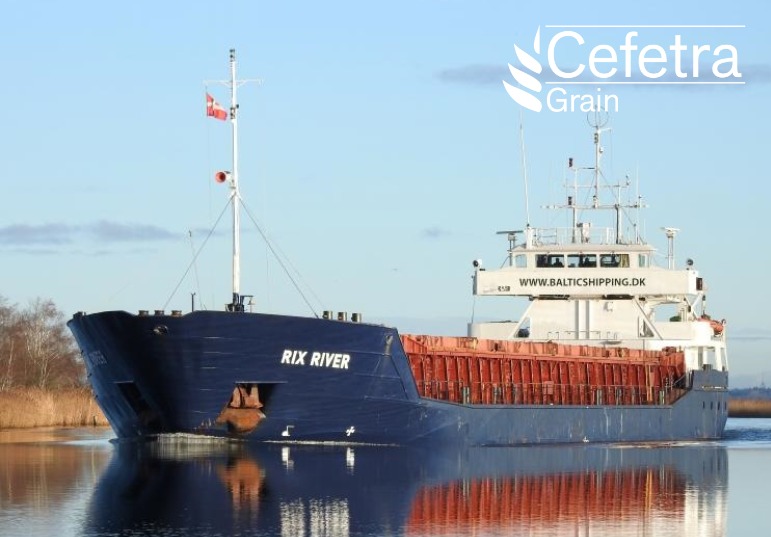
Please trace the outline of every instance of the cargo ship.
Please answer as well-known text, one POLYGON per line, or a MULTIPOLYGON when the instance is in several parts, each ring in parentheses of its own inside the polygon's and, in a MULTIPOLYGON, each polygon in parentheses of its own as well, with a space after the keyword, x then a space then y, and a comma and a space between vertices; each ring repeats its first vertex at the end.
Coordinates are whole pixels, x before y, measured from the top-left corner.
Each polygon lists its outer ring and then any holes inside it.
POLYGON ((508 241, 506 263, 497 269, 473 261, 473 291, 476 296, 523 297, 527 304, 517 320, 469 323, 467 335, 454 337, 399 333, 398 328, 365 322, 361 315, 328 312, 312 317, 248 312, 240 288, 240 249, 235 52, 230 55, 231 120, 234 141, 232 171, 218 173, 217 180, 229 184, 233 216, 233 289, 231 302, 223 310, 163 311, 76 313, 68 323, 81 350, 96 399, 119 438, 149 438, 171 433, 224 436, 262 442, 352 443, 397 445, 434 444, 467 446, 597 442, 632 442, 715 439, 723 433, 728 409, 728 372, 725 322, 710 318, 706 311, 706 284, 690 259, 683 268, 675 265, 674 244, 677 228, 664 228, 668 243, 665 267, 657 265, 657 250, 643 239, 636 224, 628 234, 623 217, 644 207, 641 199, 621 201, 622 184, 606 185, 601 169, 603 122, 594 121, 594 164, 585 168, 567 160, 574 179, 564 202, 553 207, 567 211, 572 225, 565 228, 535 228, 528 223, 522 230, 502 232, 508 241), (600 227, 586 217, 602 213, 613 215, 613 226, 600 227), (579 186, 578 176, 589 174, 593 181, 579 186))

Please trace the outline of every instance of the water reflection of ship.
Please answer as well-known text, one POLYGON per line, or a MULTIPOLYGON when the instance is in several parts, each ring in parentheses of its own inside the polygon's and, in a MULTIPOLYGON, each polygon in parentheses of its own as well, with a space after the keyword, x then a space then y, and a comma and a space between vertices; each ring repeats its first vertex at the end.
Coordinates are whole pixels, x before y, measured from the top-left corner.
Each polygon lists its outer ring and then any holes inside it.
POLYGON ((725 532, 728 460, 725 449, 717 446, 617 447, 591 445, 563 447, 485 448, 445 452, 357 447, 245 447, 207 453, 194 453, 131 447, 118 449, 93 495, 89 523, 102 532, 131 529, 157 531, 178 530, 228 534, 260 529, 261 534, 330 536, 398 534, 415 535, 475 534, 582 535, 721 535, 725 532))

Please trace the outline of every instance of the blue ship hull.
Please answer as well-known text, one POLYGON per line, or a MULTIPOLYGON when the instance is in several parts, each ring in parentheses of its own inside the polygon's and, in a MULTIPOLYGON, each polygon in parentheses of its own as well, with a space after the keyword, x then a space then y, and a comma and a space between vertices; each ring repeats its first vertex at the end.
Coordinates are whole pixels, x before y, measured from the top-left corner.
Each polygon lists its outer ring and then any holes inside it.
POLYGON ((421 397, 397 330, 383 326, 330 320, 264 314, 200 311, 181 316, 137 316, 118 311, 87 315, 78 314, 68 323, 82 351, 97 401, 119 438, 137 438, 169 433, 235 435, 232 429, 218 419, 237 385, 258 387, 263 418, 254 429, 237 435, 253 441, 330 442, 404 445, 426 443, 467 446, 583 442, 632 442, 713 439, 721 437, 727 417, 727 372, 708 370, 691 372, 688 392, 671 405, 552 405, 462 404, 421 397))

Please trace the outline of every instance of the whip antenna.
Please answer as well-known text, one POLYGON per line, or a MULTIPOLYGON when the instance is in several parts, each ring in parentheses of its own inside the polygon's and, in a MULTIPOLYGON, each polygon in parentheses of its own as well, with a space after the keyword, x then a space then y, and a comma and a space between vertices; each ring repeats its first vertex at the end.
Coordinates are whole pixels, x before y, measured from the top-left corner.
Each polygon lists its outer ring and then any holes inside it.
POLYGON ((521 155, 523 175, 525 196, 526 222, 529 228, 530 221, 529 204, 528 184, 528 180, 524 134, 523 116, 521 108, 520 110, 520 133, 521 155))

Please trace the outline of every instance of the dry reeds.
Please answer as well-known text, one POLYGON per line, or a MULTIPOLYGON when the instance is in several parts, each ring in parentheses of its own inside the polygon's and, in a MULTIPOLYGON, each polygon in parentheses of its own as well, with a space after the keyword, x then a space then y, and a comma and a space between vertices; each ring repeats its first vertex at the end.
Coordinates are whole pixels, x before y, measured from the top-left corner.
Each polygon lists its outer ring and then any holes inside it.
POLYGON ((0 392, 0 429, 58 426, 70 427, 75 426, 103 426, 108 424, 106 419, 97 405, 90 391, 84 388, 80 388, 53 390, 47 390, 32 388, 20 388, 0 392))
POLYGON ((729 399, 728 412, 729 416, 734 417, 749 417, 766 418, 771 417, 771 400, 767 399, 729 399))
MULTIPOLYGON (((11 429, 48 427, 108 426, 108 423, 101 410, 95 402, 90 390, 83 388, 75 388, 56 390, 48 390, 33 388, 19 388, 0 392, 0 429, 11 429)), ((728 411, 729 417, 748 417, 771 418, 771 399, 733 399, 729 399, 728 411)))

